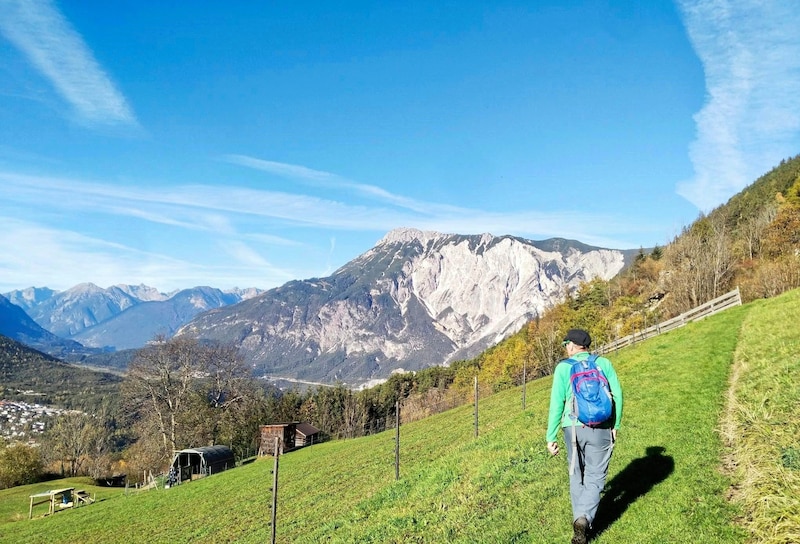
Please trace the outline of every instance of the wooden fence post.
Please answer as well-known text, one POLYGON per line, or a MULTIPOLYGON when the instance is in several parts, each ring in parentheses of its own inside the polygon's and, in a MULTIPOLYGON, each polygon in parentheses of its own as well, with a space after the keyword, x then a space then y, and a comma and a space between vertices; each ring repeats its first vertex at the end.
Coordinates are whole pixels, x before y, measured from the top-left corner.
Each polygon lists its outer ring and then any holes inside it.
POLYGON ((522 410, 524 411, 526 407, 526 365, 527 357, 523 359, 523 368, 522 391, 522 410))
POLYGON ((273 478, 272 501, 271 526, 271 540, 272 544, 275 544, 276 540, 277 501, 278 487, 279 455, 280 437, 276 436, 274 446, 274 463, 273 478))
POLYGON ((478 437, 478 402, 479 398, 478 387, 478 379, 476 375, 474 378, 474 433, 475 437, 478 437))
POLYGON ((399 481, 400 471, 399 473, 400 461, 400 402, 398 399, 396 402, 396 422, 395 445, 395 479, 399 481))

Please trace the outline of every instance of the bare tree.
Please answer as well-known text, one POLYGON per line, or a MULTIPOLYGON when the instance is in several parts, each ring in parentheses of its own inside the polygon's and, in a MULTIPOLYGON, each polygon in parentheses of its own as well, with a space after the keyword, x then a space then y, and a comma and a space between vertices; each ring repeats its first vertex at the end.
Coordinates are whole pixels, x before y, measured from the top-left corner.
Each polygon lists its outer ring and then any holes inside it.
POLYGON ((547 316, 541 319, 538 318, 530 323, 529 336, 531 344, 531 351, 529 355, 529 360, 531 367, 528 371, 530 377, 551 374, 554 367, 554 363, 559 360, 561 352, 561 334, 559 321, 553 316, 547 316))
POLYGON ((777 213, 777 206, 773 204, 764 208, 757 214, 749 217, 739 225, 739 229, 741 242, 744 246, 743 257, 750 259, 757 257, 761 251, 762 239, 767 228, 774 219, 777 213))
POLYGON ((665 256, 669 263, 669 273, 664 280, 670 296, 669 305, 673 315, 685 311, 720 295, 728 286, 736 263, 732 249, 732 240, 725 219, 722 215, 701 218, 683 232, 667 249, 665 256))
POLYGON ((44 437, 44 446, 43 450, 47 459, 51 462, 61 463, 62 471, 71 476, 79 475, 84 464, 96 450, 98 446, 105 438, 105 429, 94 417, 84 413, 75 411, 70 411, 62 414, 56 418, 53 424, 44 437))
POLYGON ((203 375, 196 380, 190 400, 192 406, 190 415, 194 441, 211 445, 221 443, 232 445, 238 435, 242 427, 252 427, 251 414, 260 413, 256 402, 261 398, 252 378, 249 369, 236 348, 230 345, 218 345, 205 345, 199 355, 201 359, 200 365, 203 369, 203 375))
POLYGON ((126 406, 140 417, 153 419, 162 443, 164 456, 169 456, 178 447, 180 424, 187 411, 193 387, 197 379, 205 375, 206 370, 204 366, 206 359, 203 355, 201 346, 196 340, 181 338, 168 339, 158 338, 154 343, 138 351, 128 368, 128 372, 123 384, 123 394, 126 406))
POLYGON ((167 459, 175 450, 192 445, 225 443, 231 445, 233 441, 243 439, 240 430, 243 426, 253 427, 249 412, 258 413, 258 394, 249 370, 235 347, 221 344, 202 344, 198 340, 180 337, 167 340, 160 338, 138 352, 130 365, 123 386, 123 395, 127 409, 145 424, 136 428, 154 428, 160 440, 163 460, 167 459))

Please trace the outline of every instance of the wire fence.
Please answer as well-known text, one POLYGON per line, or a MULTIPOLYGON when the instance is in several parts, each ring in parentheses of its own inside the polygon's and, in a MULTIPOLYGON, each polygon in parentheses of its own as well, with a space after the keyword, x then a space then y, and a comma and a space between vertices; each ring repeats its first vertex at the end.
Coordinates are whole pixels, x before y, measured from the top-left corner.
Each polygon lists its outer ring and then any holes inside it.
MULTIPOLYGON (((470 403, 474 404, 473 421, 475 438, 480 431, 491 432, 504 422, 500 420, 480 422, 480 401, 497 393, 491 385, 479 384, 476 375, 472 391, 461 388, 456 390, 434 388, 421 395, 400 400, 381 417, 364 422, 351 421, 346 433, 348 437, 365 436, 395 429, 394 446, 392 450, 394 479, 401 479, 401 426, 470 403)), ((699 320, 729 308, 743 304, 738 288, 671 319, 604 345, 595 351, 601 355, 675 329, 691 322, 699 320)), ((278 506, 279 458, 283 453, 277 441, 273 449, 274 467, 270 473, 273 477, 271 508, 271 542, 275 543, 279 521, 278 506)), ((538 394, 547 390, 550 385, 523 381, 521 389, 522 399, 522 411, 526 409, 524 398, 526 394, 538 394)), ((150 475, 139 489, 163 488, 163 475, 150 475)))

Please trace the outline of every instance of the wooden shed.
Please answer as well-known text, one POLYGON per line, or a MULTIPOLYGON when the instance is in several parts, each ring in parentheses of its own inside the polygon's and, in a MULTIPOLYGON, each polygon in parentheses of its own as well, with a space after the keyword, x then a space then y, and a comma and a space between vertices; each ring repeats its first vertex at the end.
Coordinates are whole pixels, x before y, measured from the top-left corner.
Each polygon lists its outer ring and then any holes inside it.
POLYGON ((263 425, 260 426, 259 449, 259 456, 266 455, 274 455, 275 441, 275 437, 279 437, 279 448, 278 453, 282 454, 287 451, 300 447, 310 445, 316 442, 320 431, 308 423, 295 422, 285 423, 263 425))
POLYGON ((297 423, 296 428, 294 442, 295 447, 299 447, 311 445, 317 441, 320 430, 307 423, 297 423))
POLYGON ((285 423, 262 425, 260 426, 259 449, 259 456, 275 454, 275 438, 279 438, 278 445, 278 454, 282 454, 286 451, 290 450, 294 448, 294 437, 296 430, 296 423, 285 423))
POLYGON ((176 451, 170 471, 178 483, 210 475, 235 467, 235 458, 231 449, 226 446, 218 445, 195 448, 190 448, 176 451))

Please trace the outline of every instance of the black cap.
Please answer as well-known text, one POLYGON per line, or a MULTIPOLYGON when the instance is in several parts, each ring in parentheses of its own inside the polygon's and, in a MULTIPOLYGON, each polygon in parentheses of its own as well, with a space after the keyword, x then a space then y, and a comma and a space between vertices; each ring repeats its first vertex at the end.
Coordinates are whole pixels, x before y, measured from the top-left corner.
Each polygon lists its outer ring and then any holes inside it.
POLYGON ((579 346, 588 348, 591 344, 591 338, 588 332, 584 330, 580 329, 570 329, 567 333, 564 339, 564 342, 570 341, 575 344, 579 346))

